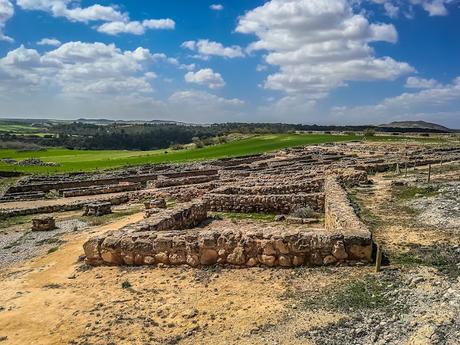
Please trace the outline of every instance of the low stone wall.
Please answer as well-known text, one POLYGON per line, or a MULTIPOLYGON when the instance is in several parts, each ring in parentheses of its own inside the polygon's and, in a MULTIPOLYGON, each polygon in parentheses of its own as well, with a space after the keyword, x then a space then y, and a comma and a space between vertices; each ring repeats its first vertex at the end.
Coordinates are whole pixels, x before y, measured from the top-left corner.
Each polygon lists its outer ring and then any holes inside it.
POLYGON ((214 181, 219 179, 219 175, 204 175, 202 176, 193 176, 178 178, 163 179, 155 181, 154 186, 157 188, 186 185, 196 184, 209 182, 214 181))
POLYGON ((12 193, 5 195, 4 195, 0 198, 0 202, 6 202, 19 200, 23 201, 34 200, 45 198, 46 194, 47 193, 41 192, 26 192, 22 193, 12 193))
MULTIPOLYGON (((13 217, 20 216, 35 214, 52 213, 58 212, 73 211, 83 209, 89 201, 79 201, 77 202, 56 204, 52 205, 23 208, 8 209, 0 210, 0 219, 5 219, 13 217)), ((96 200, 99 202, 109 202, 113 205, 119 205, 125 203, 127 203, 130 199, 128 195, 122 195, 96 200)))
POLYGON ((372 247, 372 237, 371 233, 365 224, 357 217, 345 191, 334 176, 327 176, 325 183, 325 226, 326 230, 335 231, 342 233, 349 244, 356 244, 361 247, 367 260, 371 261, 372 247))
POLYGON ((89 240, 83 245, 88 264, 97 265, 103 264, 114 265, 151 265, 156 264, 177 265, 186 264, 191 266, 210 265, 215 264, 241 266, 273 266, 290 267, 302 265, 328 265, 346 261, 370 261, 372 252, 372 238, 370 232, 354 213, 345 191, 334 176, 327 176, 325 183, 325 193, 307 194, 255 195, 236 195, 208 194, 204 202, 184 204, 152 214, 150 218, 89 240), (238 211, 255 212, 265 212, 269 209, 284 207, 284 211, 294 205, 307 204, 314 209, 325 209, 326 229, 310 229, 304 224, 296 226, 281 223, 242 229, 236 225, 221 226, 213 229, 212 223, 203 228, 195 227, 207 218, 206 211, 208 207, 213 210, 213 199, 219 205, 229 205, 238 211), (241 210, 241 199, 245 205, 241 210))
POLYGON ((351 168, 344 169, 334 169, 333 174, 339 183, 339 184, 348 187, 358 186, 356 185, 368 183, 368 175, 366 171, 358 170, 351 168))
POLYGON ((241 156, 237 157, 225 158, 218 159, 213 162, 213 164, 217 166, 224 167, 236 166, 242 164, 248 164, 263 160, 265 160, 271 157, 273 157, 273 155, 265 154, 254 154, 256 155, 241 156))
POLYGON ((111 203, 109 202, 95 202, 97 203, 92 203, 84 205, 84 211, 83 216, 94 216, 98 217, 112 213, 111 207, 111 203))
POLYGON ((51 190, 57 190, 73 188, 78 188, 95 186, 108 185, 118 184, 122 182, 129 182, 140 183, 149 181, 154 180, 158 177, 157 173, 153 174, 135 175, 128 176, 98 179, 77 180, 58 182, 43 183, 29 184, 13 186, 8 189, 7 193, 13 193, 35 191, 42 191, 47 192, 51 190))
POLYGON ((209 209, 213 211, 229 212, 258 213, 290 213, 292 209, 299 206, 311 208, 314 212, 323 212, 324 208, 324 193, 314 193, 306 194, 302 193, 292 194, 253 195, 214 194, 210 193, 205 195, 203 199, 209 204, 209 209))
POLYGON ((36 183, 13 186, 8 189, 7 193, 18 193, 36 191, 40 191, 47 192, 53 190, 58 190, 74 188, 78 188, 96 186, 111 185, 118 184, 123 182, 142 183, 155 180, 160 176, 164 176, 170 178, 182 178, 192 176, 204 176, 215 175, 219 172, 214 169, 204 169, 200 170, 190 170, 178 172, 154 173, 129 175, 127 176, 119 176, 104 178, 63 181, 36 183))
POLYGON ((324 179, 315 179, 310 181, 296 184, 280 184, 264 186, 246 187, 235 186, 225 187, 219 188, 214 190, 213 193, 218 194, 246 195, 257 195, 280 194, 307 193, 314 193, 323 192, 324 188, 324 179))
POLYGON ((96 186, 89 188, 82 188, 67 190, 61 190, 63 197, 72 197, 90 195, 106 194, 123 192, 139 190, 143 186, 139 183, 127 183, 125 184, 121 184, 101 186, 96 186))
POLYGON ((173 172, 158 174, 169 178, 179 178, 197 176, 204 176, 217 175, 219 170, 215 169, 201 169, 199 170, 190 170, 178 172, 173 172))
POLYGON ((153 215, 141 221, 127 226, 119 230, 107 233, 101 236, 90 239, 84 245, 85 254, 89 263, 96 264, 103 261, 110 262, 115 259, 107 259, 114 253, 123 246, 124 241, 138 237, 145 233, 155 234, 162 231, 169 230, 173 230, 177 231, 182 229, 191 228, 199 224, 207 219, 207 205, 202 202, 192 203, 185 203, 172 209, 167 209, 153 215))
POLYGON ((151 265, 156 264, 177 265, 186 264, 193 266, 219 264, 223 265, 252 266, 260 265, 289 267, 303 265, 328 265, 347 260, 369 260, 371 244, 369 240, 361 242, 353 241, 338 233, 334 234, 316 229, 288 229, 280 227, 261 230, 260 228, 243 232, 237 229, 229 229, 221 231, 207 230, 151 231, 138 232, 134 233, 125 231, 120 232, 106 238, 94 238, 85 243, 84 248, 88 263, 94 265, 106 264, 113 265, 151 265))
POLYGON ((55 220, 53 217, 38 217, 40 218, 36 218, 32 219, 32 226, 31 230, 34 231, 50 231, 56 229, 55 220))

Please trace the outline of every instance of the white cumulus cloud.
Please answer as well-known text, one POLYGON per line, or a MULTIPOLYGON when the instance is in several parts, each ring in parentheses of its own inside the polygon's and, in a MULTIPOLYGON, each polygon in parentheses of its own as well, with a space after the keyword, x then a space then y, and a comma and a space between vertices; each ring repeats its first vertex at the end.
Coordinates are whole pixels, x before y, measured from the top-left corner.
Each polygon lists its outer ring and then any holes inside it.
POLYGON ((0 41, 6 41, 11 42, 14 40, 10 37, 4 34, 4 30, 6 23, 14 14, 14 7, 11 1, 5 0, 0 0, 0 41))
POLYGON ((225 7, 221 4, 212 4, 211 6, 210 4, 210 9, 216 11, 222 11, 224 8, 225 7))
POLYGON ((193 83, 206 86, 212 89, 216 89, 225 86, 225 83, 220 73, 215 72, 209 68, 205 68, 207 69, 202 69, 196 72, 191 71, 186 74, 184 78, 187 83, 193 83))
POLYGON ((405 87, 407 88, 418 89, 428 89, 433 88, 439 85, 439 84, 436 80, 432 79, 427 79, 416 77, 408 77, 406 81, 405 87))
POLYGON ((433 80, 426 80, 421 79, 409 81, 409 85, 417 85, 420 90, 413 92, 405 92, 397 96, 384 99, 382 102, 372 105, 352 107, 336 107, 332 109, 332 116, 339 122, 369 123, 370 122, 376 123, 410 119, 415 120, 422 119, 428 121, 445 123, 454 127, 458 125, 460 97, 460 77, 456 77, 450 84, 443 84, 433 80))
POLYGON ((70 21, 87 23, 95 21, 106 22, 97 27, 98 32, 114 35, 121 33, 126 33, 138 35, 144 34, 147 29, 175 29, 175 22, 171 19, 147 19, 143 21, 131 21, 128 13, 123 13, 115 6, 104 6, 99 4, 95 4, 87 7, 80 7, 80 2, 72 0, 17 0, 18 6, 25 10, 35 10, 44 11, 50 13, 55 17, 64 17, 70 21))
POLYGON ((447 6, 457 1, 457 0, 394 0, 371 0, 372 2, 383 5, 386 12, 388 16, 393 17, 397 17, 400 12, 406 13, 406 16, 410 17, 414 6, 419 6, 425 10, 430 16, 444 16, 448 14, 448 10, 447 6))
POLYGON ((52 88, 56 94, 93 98, 97 93, 112 96, 119 94, 128 95, 139 95, 153 91, 149 81, 151 77, 149 67, 157 57, 147 49, 140 47, 132 51, 122 51, 113 44, 74 42, 68 42, 56 49, 42 54, 33 49, 27 49, 23 45, 7 54, 4 58, 0 59, 0 90, 16 93, 28 93, 36 91, 42 91, 52 88))
POLYGON ((181 47, 194 51, 198 53, 197 57, 205 59, 209 58, 211 56, 218 56, 228 58, 232 58, 243 57, 244 55, 243 51, 241 47, 236 45, 228 47, 224 47, 221 43, 208 40, 209 39, 203 39, 196 41, 193 40, 187 41, 182 43, 181 47))
POLYGON ((78 6, 79 2, 68 0, 17 0, 17 5, 25 10, 37 10, 49 12, 56 17, 64 17, 69 20, 79 22, 100 21, 113 21, 126 20, 129 16, 126 14, 122 13, 112 6, 104 6, 97 4, 83 8, 78 6), (77 6, 71 6, 69 5, 76 5, 77 6))
POLYGON ((37 45, 46 46, 60 46, 61 44, 62 43, 58 40, 54 38, 44 38, 37 42, 37 45))
POLYGON ((304 103, 325 97, 333 89, 347 85, 348 81, 393 80, 414 70, 408 63, 395 61, 392 57, 376 57, 370 43, 378 41, 394 43, 399 39, 394 25, 381 23, 372 23, 361 13, 356 13, 348 0, 272 0, 240 17, 236 31, 241 33, 254 34, 259 38, 249 46, 248 50, 253 51, 263 50, 268 52, 265 56, 265 63, 279 67, 279 71, 268 76, 264 84, 265 88, 285 92, 299 103, 299 95, 305 99, 304 103))
POLYGON ((101 32, 112 35, 116 35, 122 33, 127 33, 131 34, 140 35, 144 34, 147 29, 175 29, 175 22, 171 19, 167 19, 160 19, 156 20, 152 19, 141 21, 143 22, 136 21, 124 22, 120 21, 105 23, 98 27, 98 31, 101 32))

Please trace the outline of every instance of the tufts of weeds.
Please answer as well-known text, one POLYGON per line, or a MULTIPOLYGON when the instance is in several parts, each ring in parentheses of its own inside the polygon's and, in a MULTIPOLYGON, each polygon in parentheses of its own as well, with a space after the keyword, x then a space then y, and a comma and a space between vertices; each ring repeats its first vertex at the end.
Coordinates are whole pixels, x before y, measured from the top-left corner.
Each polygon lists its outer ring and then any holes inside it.
POLYGON ((132 284, 127 280, 126 280, 122 282, 121 287, 124 289, 128 289, 132 288, 132 284))
POLYGON ((56 252, 59 248, 59 246, 56 246, 51 248, 46 252, 49 254, 56 252))
POLYGON ((4 229, 15 225, 19 225, 24 224, 30 222, 33 217, 34 216, 28 215, 24 216, 20 216, 12 217, 1 220, 0 221, 0 228, 4 229))
POLYGON ((412 245, 410 249, 407 251, 390 255, 390 259, 393 264, 398 264, 411 267, 421 266, 432 267, 436 268, 439 272, 448 276, 449 278, 456 279, 460 276, 460 259, 453 247, 448 245, 438 246, 426 246, 412 245))
POLYGON ((391 293, 400 283, 398 279, 392 279, 391 283, 385 279, 379 279, 378 277, 368 275, 361 279, 350 281, 337 289, 330 290, 320 296, 313 296, 305 298, 303 302, 304 307, 308 309, 322 309, 336 311, 351 311, 374 310, 389 311, 396 308, 393 303, 396 297, 391 293))
POLYGON ((218 217, 221 219, 230 219, 231 221, 244 220, 251 220, 269 222, 273 222, 275 219, 276 214, 256 213, 248 213, 228 212, 213 212, 211 216, 218 217))
POLYGON ((60 245, 64 244, 66 241, 60 239, 55 237, 51 237, 53 238, 48 238, 41 240, 37 241, 35 245, 38 246, 49 244, 54 244, 59 246, 60 245))
POLYGON ((351 204, 356 214, 366 225, 370 227, 371 230, 375 230, 382 225, 383 221, 366 207, 364 207, 365 202, 358 197, 356 191, 348 192, 348 197, 351 204))
POLYGON ((402 200, 408 200, 420 197, 427 197, 434 196, 438 194, 439 187, 435 185, 429 185, 427 186, 411 186, 399 187, 395 188, 394 193, 393 193, 396 198, 402 200))
POLYGON ((52 283, 48 284, 47 284, 43 286, 43 288, 50 289, 58 289, 62 287, 60 284, 52 283))

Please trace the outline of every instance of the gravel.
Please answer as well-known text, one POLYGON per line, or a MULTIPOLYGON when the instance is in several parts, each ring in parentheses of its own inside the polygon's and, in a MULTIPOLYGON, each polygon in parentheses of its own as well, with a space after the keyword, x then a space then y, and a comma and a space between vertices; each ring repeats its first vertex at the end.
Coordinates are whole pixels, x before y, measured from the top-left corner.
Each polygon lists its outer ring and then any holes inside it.
POLYGON ((460 233, 460 181, 444 184, 440 187, 437 194, 433 196, 417 198, 409 202, 409 206, 420 212, 416 218, 419 222, 429 226, 433 226, 442 229, 447 229, 455 232, 460 233))
POLYGON ((82 221, 75 219, 67 220, 56 223, 56 229, 51 231, 34 232, 30 231, 25 231, 11 232, 4 234, 0 234, 0 266, 22 261, 38 255, 46 250, 58 246, 64 242, 60 237, 64 234, 67 233, 84 229, 88 227, 88 224, 82 221))

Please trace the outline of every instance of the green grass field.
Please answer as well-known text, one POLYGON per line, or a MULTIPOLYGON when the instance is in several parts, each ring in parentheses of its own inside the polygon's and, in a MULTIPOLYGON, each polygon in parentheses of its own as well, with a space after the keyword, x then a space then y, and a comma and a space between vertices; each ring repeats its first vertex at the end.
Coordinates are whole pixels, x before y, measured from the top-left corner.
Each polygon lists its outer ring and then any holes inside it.
POLYGON ((3 121, 0 121, 0 132, 21 135, 29 135, 27 134, 43 135, 44 129, 42 128, 38 128, 30 125, 24 124, 11 123, 3 121))
MULTIPOLYGON (((152 163, 182 162, 187 161, 239 156, 261 153, 285 148, 312 144, 358 140, 363 138, 351 135, 313 134, 274 134, 272 135, 261 135, 234 141, 228 143, 196 149, 188 149, 176 151, 172 150, 140 151, 106 150, 71 150, 59 148, 54 148, 44 151, 19 152, 7 149, 0 150, 0 159, 9 158, 20 160, 35 157, 47 162, 53 162, 61 164, 57 167, 21 166, 11 165, 0 162, 0 171, 17 171, 33 173, 49 173, 83 171, 112 168, 129 165, 136 165, 152 163)), ((365 140, 382 141, 388 140, 397 141, 408 139, 404 137, 386 136, 376 136, 365 140)), ((432 142, 433 139, 421 139, 420 140, 432 142)))

